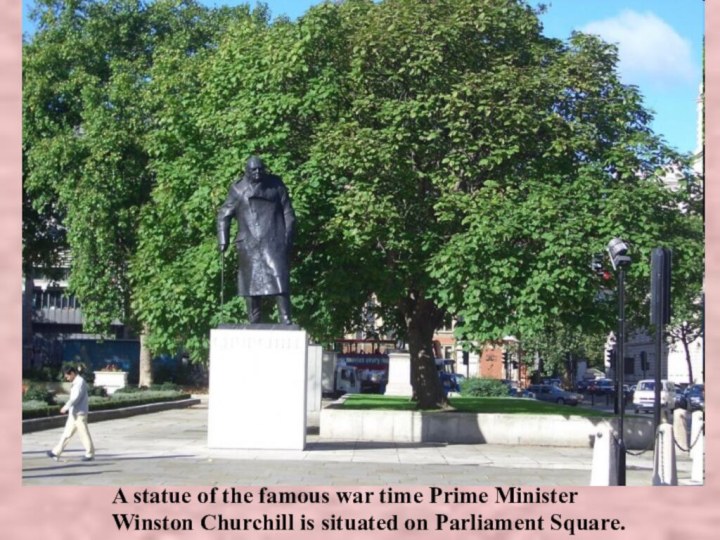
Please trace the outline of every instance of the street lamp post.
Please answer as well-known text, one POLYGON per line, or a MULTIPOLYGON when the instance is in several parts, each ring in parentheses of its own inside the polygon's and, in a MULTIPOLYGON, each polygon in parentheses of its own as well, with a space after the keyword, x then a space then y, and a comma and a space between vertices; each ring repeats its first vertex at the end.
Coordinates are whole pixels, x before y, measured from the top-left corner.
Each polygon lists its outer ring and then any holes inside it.
POLYGON ((618 474, 617 485, 626 485, 626 459, 624 437, 624 417, 625 411, 624 386, 625 329, 625 271, 632 261, 627 255, 628 247, 620 238, 615 238, 609 242, 607 249, 613 267, 617 273, 618 305, 618 335, 616 347, 617 355, 615 364, 617 372, 616 400, 618 404, 619 416, 618 465, 618 474))

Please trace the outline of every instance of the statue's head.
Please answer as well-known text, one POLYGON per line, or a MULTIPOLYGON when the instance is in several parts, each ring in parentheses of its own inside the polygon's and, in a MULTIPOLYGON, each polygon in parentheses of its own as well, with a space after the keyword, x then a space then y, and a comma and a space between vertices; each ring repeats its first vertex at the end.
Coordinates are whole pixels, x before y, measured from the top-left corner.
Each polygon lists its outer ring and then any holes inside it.
POLYGON ((265 173, 265 166, 261 158, 257 156, 251 156, 246 163, 245 172, 246 175, 251 181, 256 182, 260 181, 263 177, 265 173))

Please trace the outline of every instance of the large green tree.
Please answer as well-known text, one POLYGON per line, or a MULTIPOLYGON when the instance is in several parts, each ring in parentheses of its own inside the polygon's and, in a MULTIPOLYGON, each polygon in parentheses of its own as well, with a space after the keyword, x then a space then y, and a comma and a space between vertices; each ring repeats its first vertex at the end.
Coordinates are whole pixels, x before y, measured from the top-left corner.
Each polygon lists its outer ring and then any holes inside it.
MULTIPOLYGON (((679 159, 649 129, 650 116, 637 90, 618 81, 616 49, 591 36, 576 34, 567 42, 546 38, 534 10, 521 0, 386 1, 350 0, 317 6, 295 23, 250 16, 231 25, 216 51, 194 71, 181 73, 197 82, 172 87, 183 108, 167 107, 154 137, 157 186, 140 235, 146 243, 135 262, 139 311, 151 324, 159 347, 189 341, 200 355, 207 349, 206 329, 223 317, 237 316, 243 308, 235 299, 218 311, 221 266, 214 239, 213 214, 249 154, 260 153, 289 186, 300 222, 293 281, 298 320, 318 339, 336 336, 359 323, 364 303, 375 293, 385 325, 409 343, 416 397, 423 408, 443 405, 432 356, 431 337, 446 313, 462 316, 465 338, 482 343, 509 334, 531 339, 559 322, 578 332, 612 328, 613 302, 597 298, 601 285, 587 267, 593 253, 601 252, 613 235, 628 239, 640 260, 630 271, 629 287, 640 300, 649 268, 643 257, 662 239, 673 239, 675 225, 685 219, 678 209, 676 196, 661 185, 664 168, 679 159)), ((225 297, 232 296, 232 279, 226 279, 225 297)), ((234 273, 233 262, 224 262, 226 276, 234 273)))
POLYGON ((245 306, 233 294, 234 257, 220 257, 215 238, 214 213, 250 154, 260 154, 289 187, 300 223, 292 276, 296 318, 318 340, 327 341, 361 325, 366 302, 374 295, 385 328, 409 343, 414 391, 421 408, 444 405, 432 354, 431 335, 449 313, 460 317, 463 339, 481 343, 510 335, 540 344, 544 334, 591 335, 613 328, 613 298, 597 294, 603 285, 587 267, 593 253, 602 252, 611 237, 621 236, 632 245, 635 261, 628 277, 629 305, 638 311, 646 296, 650 250, 662 241, 675 249, 681 270, 697 263, 697 229, 678 205, 681 196, 662 187, 664 170, 681 159, 648 129, 650 117, 637 90, 618 81, 616 49, 591 36, 575 34, 567 42, 544 37, 536 12, 523 0, 349 0, 315 6, 296 22, 272 18, 265 7, 209 11, 191 2, 71 1, 41 0, 41 30, 24 48, 26 190, 37 211, 56 203, 64 220, 73 257, 72 286, 83 302, 91 326, 104 327, 115 317, 138 320, 155 352, 185 348, 194 359, 207 358, 208 330, 218 322, 241 317, 245 306), (675 240, 693 237, 692 250, 675 240))
MULTIPOLYGON (((23 187, 28 203, 25 222, 36 223, 35 213, 55 208, 66 230, 71 263, 70 288, 82 302, 86 331, 106 334, 116 319, 141 332, 130 304, 132 291, 127 267, 136 250, 140 208, 147 203, 154 182, 145 140, 153 126, 154 101, 146 97, 156 54, 192 57, 213 44, 228 11, 212 12, 190 0, 161 0, 150 4, 137 0, 36 0, 34 16, 38 29, 23 45, 23 149, 25 160, 23 187)), ((150 384, 149 352, 144 348, 141 384, 150 384)), ((28 229, 26 247, 39 236, 28 229)))

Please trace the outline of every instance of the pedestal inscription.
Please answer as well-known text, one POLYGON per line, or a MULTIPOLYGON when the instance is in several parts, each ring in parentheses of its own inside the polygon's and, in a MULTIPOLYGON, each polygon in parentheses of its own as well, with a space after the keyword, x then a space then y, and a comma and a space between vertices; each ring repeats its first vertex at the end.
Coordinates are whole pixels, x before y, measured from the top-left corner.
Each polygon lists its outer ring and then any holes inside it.
POLYGON ((305 449, 307 393, 307 333, 301 330, 255 329, 211 329, 208 429, 208 447, 213 448, 256 449, 305 449))

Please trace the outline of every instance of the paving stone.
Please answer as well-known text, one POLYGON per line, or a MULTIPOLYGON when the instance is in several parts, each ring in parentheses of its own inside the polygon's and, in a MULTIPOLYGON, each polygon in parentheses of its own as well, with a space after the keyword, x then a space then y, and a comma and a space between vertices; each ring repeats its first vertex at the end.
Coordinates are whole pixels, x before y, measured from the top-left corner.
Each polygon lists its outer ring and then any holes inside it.
MULTIPOLYGON (((471 444, 359 442, 321 440, 317 434, 307 436, 305 451, 219 450, 206 448, 207 406, 202 405, 92 423, 90 429, 96 448, 96 460, 88 463, 80 462, 83 451, 78 439, 73 439, 60 462, 49 461, 44 452, 56 444, 61 428, 23 434, 22 479, 24 485, 122 486, 143 485, 184 486, 260 485, 287 486, 317 485, 507 485, 576 486, 589 485, 592 462, 592 448, 518 446, 471 444)), ((627 484, 634 486, 652 484, 653 451, 627 456, 627 484)), ((692 461, 681 453, 677 463, 679 482, 689 484, 692 461)))

